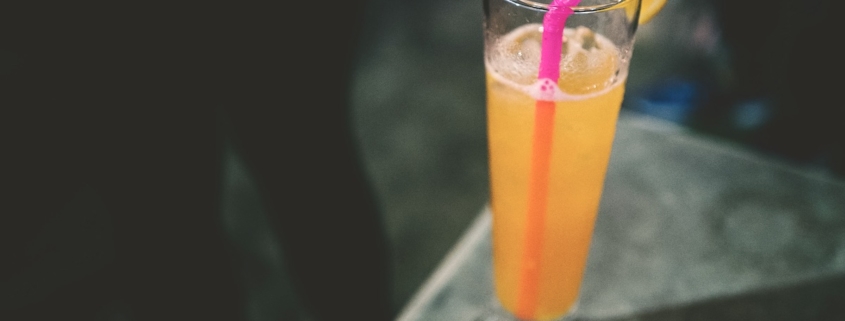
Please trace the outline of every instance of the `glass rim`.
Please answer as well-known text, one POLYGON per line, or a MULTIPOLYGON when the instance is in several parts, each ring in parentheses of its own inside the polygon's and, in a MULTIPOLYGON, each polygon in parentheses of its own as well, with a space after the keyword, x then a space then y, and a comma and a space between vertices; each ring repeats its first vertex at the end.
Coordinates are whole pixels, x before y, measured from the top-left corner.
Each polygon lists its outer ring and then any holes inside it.
MULTIPOLYGON (((586 13, 597 12, 611 9, 615 7, 634 0, 613 0, 606 4, 603 4, 587 6, 578 6, 572 7, 574 13, 586 13)), ((549 4, 530 0, 505 0, 518 5, 523 6, 534 9, 544 11, 548 11, 549 4)))

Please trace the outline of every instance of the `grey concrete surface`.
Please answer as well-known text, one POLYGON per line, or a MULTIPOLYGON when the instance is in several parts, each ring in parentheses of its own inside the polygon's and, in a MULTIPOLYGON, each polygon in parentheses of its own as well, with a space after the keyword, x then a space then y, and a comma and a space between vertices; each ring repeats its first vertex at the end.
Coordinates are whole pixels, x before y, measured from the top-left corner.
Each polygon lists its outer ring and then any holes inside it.
MULTIPOLYGON (((845 269, 845 181, 830 179, 816 172, 800 169, 719 140, 706 139, 683 129, 627 112, 621 116, 579 302, 567 320, 709 320, 744 321, 771 320, 816 321, 841 320, 845 315, 845 292, 842 287, 845 269)), ((475 221, 401 313, 398 321, 453 320, 482 321, 516 321, 498 306, 493 292, 492 275, 491 211, 479 212, 475 221)))

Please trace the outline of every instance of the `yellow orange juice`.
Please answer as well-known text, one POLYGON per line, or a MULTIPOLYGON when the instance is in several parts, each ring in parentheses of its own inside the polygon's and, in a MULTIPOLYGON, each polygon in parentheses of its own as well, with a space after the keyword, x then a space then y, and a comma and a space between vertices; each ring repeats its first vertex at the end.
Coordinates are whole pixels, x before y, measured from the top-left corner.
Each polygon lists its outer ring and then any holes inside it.
POLYGON ((532 231, 528 226, 527 211, 530 201, 531 169, 537 122, 538 100, 543 100, 536 77, 540 50, 540 25, 531 24, 516 29, 486 53, 487 81, 487 116, 493 226, 493 256, 496 293, 503 307, 518 316, 535 320, 550 320, 565 314, 576 302, 585 266, 622 98, 627 67, 623 67, 618 49, 607 39, 586 29, 565 30, 565 41, 561 61, 561 75, 549 105, 551 133, 545 196, 539 199, 544 210, 540 233, 536 242, 526 242, 526 231, 532 231), (525 278, 534 278, 534 287, 526 294, 525 278), (526 251, 534 251, 536 255, 526 255, 526 251))

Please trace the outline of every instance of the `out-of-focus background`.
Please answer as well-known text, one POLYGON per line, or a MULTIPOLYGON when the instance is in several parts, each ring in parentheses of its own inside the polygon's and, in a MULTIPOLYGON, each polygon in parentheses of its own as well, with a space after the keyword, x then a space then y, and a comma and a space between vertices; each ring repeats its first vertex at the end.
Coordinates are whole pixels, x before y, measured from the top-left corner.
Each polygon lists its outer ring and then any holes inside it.
MULTIPOLYGON (((364 37, 358 47, 352 90, 353 107, 352 120, 364 161, 377 195, 391 254, 392 310, 401 311, 483 209, 488 201, 488 190, 482 26, 482 0, 368 0, 364 37)), ((840 36, 832 15, 843 12, 833 0, 805 2, 800 5, 784 0, 669 0, 660 14, 638 30, 623 111, 663 120, 724 143, 839 182, 845 182, 845 126, 839 125, 836 81, 844 72, 836 50, 831 49, 840 36)), ((282 251, 269 228, 252 177, 231 149, 226 157, 225 186, 222 213, 235 249, 241 252, 243 274, 247 287, 249 321, 276 321, 282 317, 281 312, 299 309, 282 251)), ((83 192, 79 203, 96 204, 97 198, 83 192)), ((0 67, 12 59, 0 53, 0 67)), ((67 227, 81 221, 70 217, 67 227)))
MULTIPOLYGON (((427 1, 399 1, 373 0, 370 5, 366 39, 361 45, 354 90, 355 120, 369 171, 375 181, 394 257, 394 306, 399 310, 422 284, 488 200, 482 47, 482 1, 431 0, 427 1)), ((796 95, 812 95, 829 88, 817 75, 823 74, 815 60, 830 56, 806 53, 824 51, 822 36, 827 30, 825 11, 830 9, 826 1, 814 9, 791 6, 790 2, 752 1, 669 0, 660 14, 639 29, 623 110, 656 117, 803 168, 841 179, 843 175, 843 132, 834 122, 835 103, 822 105, 822 96, 801 101, 796 95), (794 84, 815 82, 816 89, 796 88, 794 84), (790 76, 807 77, 799 81, 787 81, 790 76), (807 59, 801 66, 796 59, 807 59)), ((829 66, 826 71, 833 72, 842 68, 829 66)))

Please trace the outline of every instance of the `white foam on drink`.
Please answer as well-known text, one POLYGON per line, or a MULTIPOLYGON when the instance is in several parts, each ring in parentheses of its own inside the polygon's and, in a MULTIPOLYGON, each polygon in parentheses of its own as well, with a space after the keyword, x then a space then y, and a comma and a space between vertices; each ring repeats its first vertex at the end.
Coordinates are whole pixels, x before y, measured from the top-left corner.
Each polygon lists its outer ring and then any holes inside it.
MULTIPOLYGON (((489 49, 485 56, 485 65, 487 70, 496 81, 526 94, 537 100, 555 101, 572 100, 582 100, 602 95, 623 84, 627 76, 627 67, 619 66, 613 74, 605 81, 605 85, 599 90, 584 94, 575 94, 563 92, 557 85, 557 81, 552 79, 536 79, 539 69, 541 50, 542 24, 528 24, 519 27, 503 37, 489 49)), ((573 60, 575 55, 580 54, 585 55, 588 69, 596 64, 607 63, 607 54, 615 55, 618 62, 626 63, 616 46, 604 36, 590 32, 595 41, 595 47, 605 54, 597 56, 585 49, 580 34, 585 30, 569 28, 565 28, 564 33, 565 41, 563 45, 561 64, 561 76, 575 72, 577 67, 573 60)))

